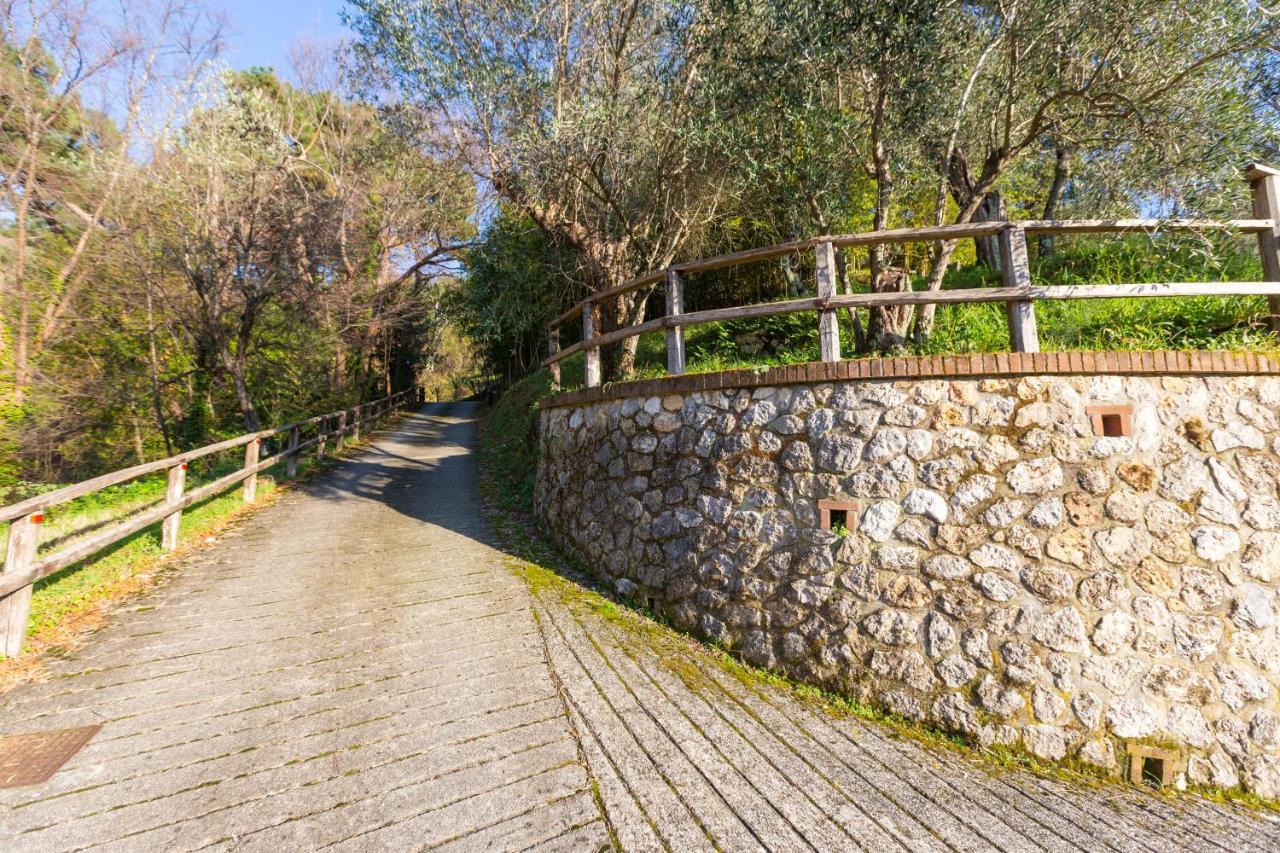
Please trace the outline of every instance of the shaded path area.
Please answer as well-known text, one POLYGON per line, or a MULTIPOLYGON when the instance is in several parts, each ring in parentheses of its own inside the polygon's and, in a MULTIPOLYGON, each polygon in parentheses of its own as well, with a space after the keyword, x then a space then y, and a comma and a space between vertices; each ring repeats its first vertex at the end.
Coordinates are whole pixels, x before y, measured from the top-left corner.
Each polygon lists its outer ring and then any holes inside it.
POLYGON ((291 491, 213 547, 186 558, 171 582, 118 614, 74 656, 51 665, 52 680, 18 688, 0 698, 0 735, 101 723, 100 733, 45 785, 0 791, 0 850, 346 849, 591 850, 617 845, 627 850, 1130 850, 1167 848, 1221 851, 1280 849, 1280 819, 1191 797, 1168 799, 1113 786, 1084 787, 981 766, 952 753, 925 748, 877 724, 835 717, 755 678, 741 677, 704 650, 563 581, 529 587, 510 571, 484 523, 474 484, 472 406, 428 406, 330 472, 291 491))

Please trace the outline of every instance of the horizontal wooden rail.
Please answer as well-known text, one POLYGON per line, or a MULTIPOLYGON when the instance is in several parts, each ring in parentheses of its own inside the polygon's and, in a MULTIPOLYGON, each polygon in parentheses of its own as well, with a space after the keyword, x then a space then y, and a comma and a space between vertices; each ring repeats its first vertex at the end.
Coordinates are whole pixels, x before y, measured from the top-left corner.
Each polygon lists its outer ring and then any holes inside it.
POLYGON ((113 472, 32 497, 26 500, 0 508, 0 522, 10 521, 34 512, 64 503, 108 487, 121 484, 145 475, 170 468, 177 464, 187 463, 212 454, 242 446, 251 440, 272 435, 274 431, 261 431, 240 436, 170 457, 113 472))
MULTIPOLYGON (((340 410, 315 416, 306 420, 239 436, 169 457, 109 473, 55 490, 0 508, 0 522, 10 521, 35 511, 58 505, 113 485, 118 485, 145 475, 170 468, 177 464, 188 463, 197 459, 241 446, 255 439, 259 440, 286 433, 292 429, 314 425, 324 420, 336 417, 341 414, 340 410)), ((380 399, 389 400, 407 392, 380 399)))
POLYGON ((1107 233, 1177 231, 1200 231, 1223 230, 1257 234, 1274 227, 1273 219, 1247 219, 1219 221, 1188 219, 1131 219, 1067 220, 1031 220, 1017 222, 1027 233, 1042 234, 1107 233))
POLYGON ((257 475, 285 460, 293 464, 303 451, 314 446, 322 456, 328 439, 334 439, 339 448, 345 435, 357 435, 361 422, 384 416, 417 399, 418 389, 411 388, 350 409, 329 412, 284 426, 250 433, 163 459, 99 476, 0 509, 0 520, 11 521, 7 558, 0 579, 0 651, 9 657, 19 653, 25 633, 33 583, 76 563, 156 523, 164 522, 163 539, 167 551, 176 548, 178 525, 182 510, 244 482, 246 502, 253 502, 257 475), (47 509, 94 492, 163 470, 170 471, 169 490, 164 501, 46 556, 37 558, 39 526, 47 509), (242 446, 246 448, 244 466, 190 492, 184 492, 184 473, 190 461, 242 446), (284 434, 290 436, 287 448, 260 460, 257 451, 262 440, 284 434), (298 430, 318 425, 317 435, 298 441, 298 430), (330 421, 337 419, 336 431, 329 432, 330 421))
POLYGON ((1118 219, 997 221, 886 230, 856 234, 819 236, 703 259, 675 263, 587 297, 548 324, 548 354, 541 364, 552 368, 554 386, 559 387, 559 362, 579 352, 586 352, 585 385, 592 388, 600 384, 600 348, 649 332, 667 330, 668 371, 679 373, 685 369, 683 326, 811 311, 819 313, 823 361, 840 360, 839 329, 832 310, 846 308, 1001 302, 1007 305, 1011 351, 1039 352, 1034 303, 1042 300, 1138 298, 1178 296, 1268 296, 1272 328, 1280 328, 1280 171, 1253 163, 1245 172, 1252 187, 1255 219, 1219 220, 1134 218, 1118 219), (1027 235, 1224 230, 1257 235, 1264 273, 1263 282, 1183 282, 1144 284, 1033 286, 1027 256, 1027 235), (944 291, 917 291, 835 295, 832 268, 835 248, 910 242, 930 242, 997 237, 1001 253, 1002 287, 944 291), (807 250, 816 251, 817 297, 685 313, 683 275, 762 261, 807 250), (667 308, 664 317, 601 333, 594 306, 666 279, 667 308), (559 325, 581 315, 583 332, 580 342, 561 348, 559 325))
MULTIPOLYGON (((1127 218, 1121 219, 1000 221, 885 230, 844 235, 826 235, 746 250, 724 255, 672 264, 668 269, 679 273, 702 272, 767 260, 812 249, 824 243, 845 247, 913 242, 930 242, 995 236, 1012 225, 1020 226, 1027 234, 1079 234, 1224 230, 1242 233, 1263 233, 1275 227, 1275 220, 1266 218, 1229 220, 1127 218)), ((585 298, 548 323, 549 328, 556 327, 580 315, 586 305, 598 304, 664 280, 666 269, 651 272, 585 298)))
MULTIPOLYGON (((1100 285, 1063 285, 979 288, 944 291, 918 291, 835 295, 824 299, 813 297, 736 307, 706 310, 662 317, 592 338, 592 346, 602 346, 642 334, 664 329, 731 320, 750 319, 837 308, 940 304, 970 304, 1002 302, 1212 296, 1280 296, 1280 282, 1226 282, 1131 283, 1100 285)), ((579 342, 543 359, 541 364, 548 366, 584 349, 584 342, 579 342)))

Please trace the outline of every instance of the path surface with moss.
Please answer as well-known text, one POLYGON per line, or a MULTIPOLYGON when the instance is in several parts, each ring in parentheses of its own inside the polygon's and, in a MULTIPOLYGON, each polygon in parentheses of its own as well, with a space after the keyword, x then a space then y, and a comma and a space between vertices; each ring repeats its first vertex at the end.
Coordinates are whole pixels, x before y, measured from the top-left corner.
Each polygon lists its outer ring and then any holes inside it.
POLYGON ((539 568, 515 573, 485 524, 475 487, 473 407, 429 406, 332 471, 301 486, 209 549, 184 559, 170 582, 118 613, 80 652, 50 665, 53 679, 0 696, 0 735, 101 723, 99 734, 47 784, 0 791, 0 849, 369 849, 566 849, 986 850, 1280 849, 1280 818, 1192 797, 1166 798, 1110 785, 1086 786, 995 767, 905 737, 887 725, 831 714, 787 689, 726 664, 712 653, 539 568))

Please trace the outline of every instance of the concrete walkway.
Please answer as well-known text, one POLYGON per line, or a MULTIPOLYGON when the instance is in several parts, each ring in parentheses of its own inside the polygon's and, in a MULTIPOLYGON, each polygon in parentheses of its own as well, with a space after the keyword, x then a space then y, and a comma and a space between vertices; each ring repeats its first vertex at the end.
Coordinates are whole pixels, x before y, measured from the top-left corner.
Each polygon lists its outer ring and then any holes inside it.
POLYGON ((0 735, 102 723, 94 740, 45 785, 0 791, 0 850, 360 849, 594 849, 986 850, 1280 849, 1280 823, 1273 817, 1187 798, 1171 800, 1114 787, 1080 788, 1017 773, 994 773, 951 754, 930 751, 875 725, 829 717, 777 689, 731 675, 697 645, 624 614, 612 613, 569 585, 548 584, 535 596, 509 570, 483 522, 474 484, 472 407, 460 404, 427 408, 335 470, 292 491, 213 547, 186 558, 171 582, 118 615, 76 655, 52 665, 53 680, 16 689, 0 698, 0 735))

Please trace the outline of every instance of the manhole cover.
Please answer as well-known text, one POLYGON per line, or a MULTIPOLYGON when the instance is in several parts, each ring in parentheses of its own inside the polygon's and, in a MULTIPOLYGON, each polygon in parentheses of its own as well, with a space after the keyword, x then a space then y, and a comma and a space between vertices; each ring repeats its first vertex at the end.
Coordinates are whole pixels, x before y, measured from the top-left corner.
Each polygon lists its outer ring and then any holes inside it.
POLYGON ((82 748, 101 729, 100 725, 0 737, 0 789, 39 784, 49 780, 59 768, 82 748))

